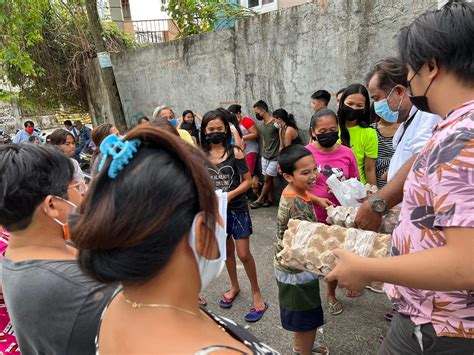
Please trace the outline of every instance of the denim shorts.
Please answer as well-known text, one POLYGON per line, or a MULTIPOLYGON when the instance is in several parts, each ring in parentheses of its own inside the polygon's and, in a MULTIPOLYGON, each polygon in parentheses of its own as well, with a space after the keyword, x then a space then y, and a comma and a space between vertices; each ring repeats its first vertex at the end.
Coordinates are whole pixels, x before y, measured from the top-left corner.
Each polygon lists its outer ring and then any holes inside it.
POLYGON ((236 240, 247 238, 253 233, 251 217, 248 209, 240 210, 236 210, 228 209, 227 214, 227 233, 230 237, 231 234, 235 241, 236 240))

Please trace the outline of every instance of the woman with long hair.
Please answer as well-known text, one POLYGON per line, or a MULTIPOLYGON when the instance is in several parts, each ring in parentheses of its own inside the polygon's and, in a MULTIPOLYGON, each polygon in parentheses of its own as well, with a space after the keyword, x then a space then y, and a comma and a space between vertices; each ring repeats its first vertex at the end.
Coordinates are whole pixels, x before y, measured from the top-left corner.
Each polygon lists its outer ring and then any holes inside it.
POLYGON ((199 145, 199 130, 194 112, 190 110, 185 110, 182 114, 182 118, 180 123, 179 123, 177 128, 186 130, 191 136, 195 142, 195 144, 199 145))
POLYGON ((376 175, 375 164, 378 154, 378 142, 377 135, 374 129, 369 126, 370 108, 370 98, 367 90, 362 84, 353 84, 348 86, 342 94, 337 115, 338 117, 340 129, 340 139, 342 144, 352 149, 357 160, 359 170, 360 180, 363 184, 368 183, 372 185, 376 185, 376 175))
POLYGON ((251 186, 251 176, 242 150, 231 143, 232 134, 229 123, 220 110, 207 112, 203 118, 201 130, 201 144, 204 151, 215 166, 208 169, 216 189, 227 193, 228 204, 227 213, 227 255, 226 264, 231 282, 231 289, 224 293, 220 301, 220 306, 224 308, 230 308, 240 291, 239 282, 237 276, 235 250, 244 267, 251 285, 253 302, 250 312, 244 318, 248 321, 258 321, 263 315, 268 307, 262 297, 257 279, 256 264, 250 250, 250 236, 252 232, 252 223, 246 199, 246 192, 251 186))
POLYGON ((81 208, 79 219, 72 230, 73 239, 80 249, 81 266, 97 280, 108 283, 118 282, 122 285, 104 311, 97 337, 97 353, 103 354, 184 353, 206 353, 224 351, 262 354, 273 353, 270 349, 234 323, 219 317, 197 304, 198 295, 218 276, 224 265, 226 233, 219 213, 218 200, 206 166, 211 164, 198 150, 170 133, 150 127, 131 130, 123 140, 113 136, 106 137, 101 148, 104 157, 99 165, 99 171, 81 208))
POLYGON ((303 142, 299 134, 299 130, 294 117, 293 114, 290 114, 285 110, 281 108, 274 111, 272 115, 276 120, 275 127, 279 128, 280 144, 280 150, 290 145, 295 144, 303 145, 303 142))
MULTIPOLYGON (((119 130, 116 127, 109 123, 103 123, 94 128, 91 133, 91 137, 93 144, 94 142, 95 147, 92 154, 90 165, 92 168, 94 165, 94 163, 97 157, 100 152, 100 145, 105 137, 111 134, 116 134, 118 137, 120 134, 119 130)), ((94 171, 93 167, 90 171, 94 171)))

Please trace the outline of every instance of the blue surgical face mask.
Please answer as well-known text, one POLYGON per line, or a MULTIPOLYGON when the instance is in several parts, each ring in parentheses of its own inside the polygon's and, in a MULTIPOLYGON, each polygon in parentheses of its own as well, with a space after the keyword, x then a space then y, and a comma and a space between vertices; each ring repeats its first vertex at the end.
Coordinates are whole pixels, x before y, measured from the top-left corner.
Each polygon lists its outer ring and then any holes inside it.
POLYGON ((178 122, 177 123, 177 119, 171 119, 173 120, 169 120, 169 121, 172 125, 176 127, 178 122))
POLYGON ((402 101, 401 99, 400 102, 398 106, 397 111, 392 111, 389 106, 388 104, 388 100, 393 91, 395 87, 393 87, 386 99, 381 100, 374 102, 374 107, 375 113, 387 122, 391 123, 395 123, 398 121, 399 115, 399 111, 402 101))

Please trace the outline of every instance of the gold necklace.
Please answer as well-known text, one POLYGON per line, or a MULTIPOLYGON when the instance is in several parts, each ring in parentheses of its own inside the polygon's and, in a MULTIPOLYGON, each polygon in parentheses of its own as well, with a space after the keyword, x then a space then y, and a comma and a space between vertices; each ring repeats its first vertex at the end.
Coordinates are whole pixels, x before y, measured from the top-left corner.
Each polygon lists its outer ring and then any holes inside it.
MULTIPOLYGON (((132 301, 125 296, 124 292, 122 292, 122 296, 126 303, 128 303, 133 308, 157 308, 174 309, 182 312, 199 318, 206 321, 212 321, 207 317, 205 317, 202 315, 177 306, 166 304, 156 304, 140 303, 133 301, 132 301)), ((221 326, 217 324, 216 324, 218 328, 225 332, 227 330, 221 326)))

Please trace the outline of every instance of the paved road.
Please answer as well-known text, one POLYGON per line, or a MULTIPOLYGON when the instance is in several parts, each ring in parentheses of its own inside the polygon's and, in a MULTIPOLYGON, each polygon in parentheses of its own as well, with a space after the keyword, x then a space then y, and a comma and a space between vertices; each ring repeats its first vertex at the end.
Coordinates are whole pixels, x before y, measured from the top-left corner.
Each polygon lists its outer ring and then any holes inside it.
MULTIPOLYGON (((350 299, 344 296, 343 290, 338 290, 338 297, 343 302, 345 309, 340 316, 331 316, 327 311, 327 303, 322 296, 327 324, 324 327, 325 339, 328 343, 332 355, 361 354, 376 354, 379 345, 378 337, 387 331, 389 324, 383 318, 383 314, 390 309, 390 304, 385 295, 365 291, 362 297, 355 299, 350 299)), ((251 250, 256 260, 260 286, 266 300, 270 303, 270 307, 260 322, 250 325, 249 330, 261 340, 275 349, 285 355, 291 355, 291 334, 281 328, 279 314, 277 289, 273 274, 273 248, 272 244, 275 237, 277 207, 251 211, 254 228, 254 234, 251 238, 251 250)), ((243 325, 247 325, 243 319, 251 304, 251 297, 250 288, 242 265, 238 263, 238 272, 241 283, 241 292, 230 310, 221 309, 217 303, 222 292, 229 288, 228 276, 225 270, 213 284, 209 286, 204 295, 208 302, 208 307, 220 315, 233 319, 243 325)), ((321 281, 322 295, 325 295, 325 282, 321 281)))

